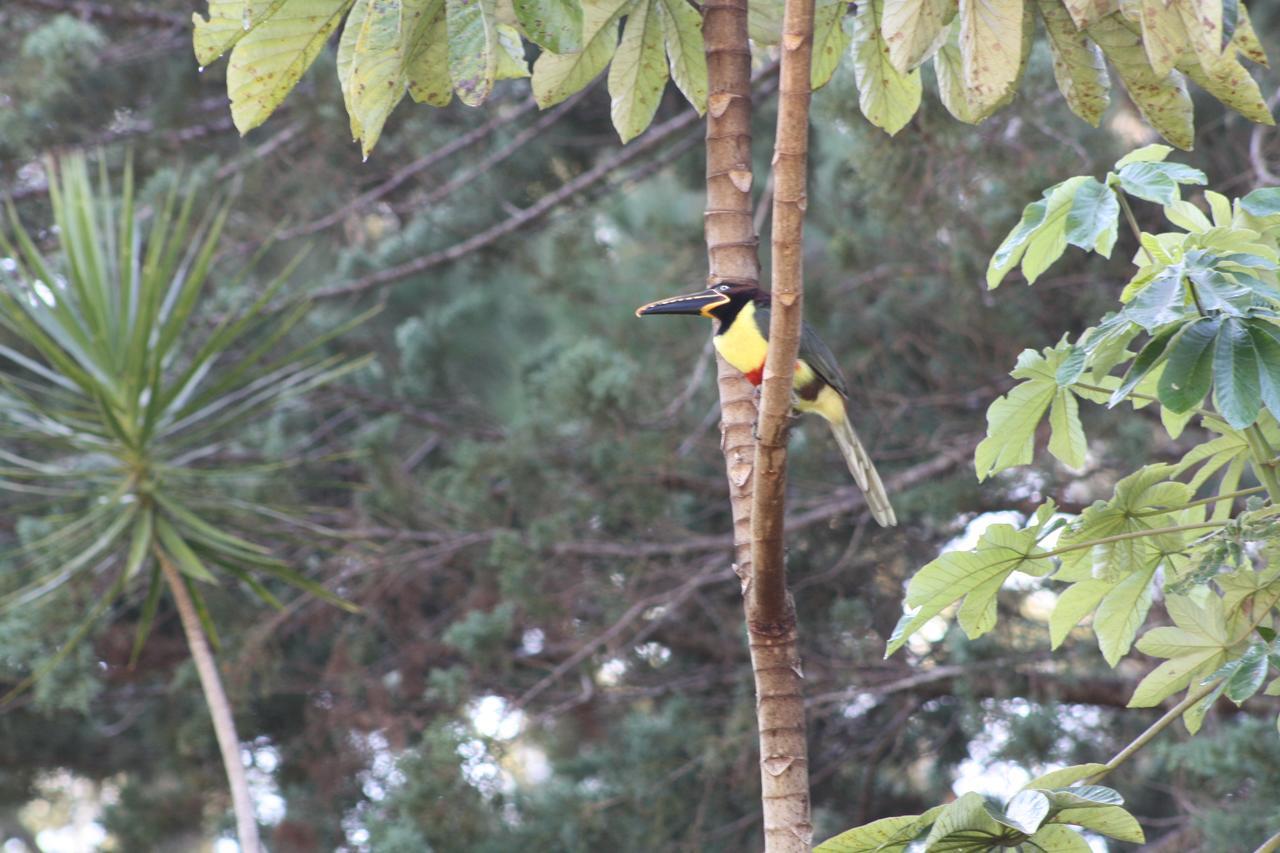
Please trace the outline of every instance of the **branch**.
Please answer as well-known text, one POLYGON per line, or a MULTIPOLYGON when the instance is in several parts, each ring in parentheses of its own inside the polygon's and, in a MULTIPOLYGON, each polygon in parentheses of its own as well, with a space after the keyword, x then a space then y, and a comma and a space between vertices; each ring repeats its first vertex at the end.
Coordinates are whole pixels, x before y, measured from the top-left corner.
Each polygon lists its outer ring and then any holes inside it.
POLYGON ((474 146, 504 126, 523 117, 536 109, 536 103, 531 98, 518 108, 504 115, 500 112, 486 123, 454 138, 450 142, 394 172, 391 176, 374 188, 356 197, 343 206, 319 219, 284 230, 276 238, 282 240, 312 234, 336 225, 355 212, 362 210, 392 192, 410 178, 432 167, 458 152, 474 146))

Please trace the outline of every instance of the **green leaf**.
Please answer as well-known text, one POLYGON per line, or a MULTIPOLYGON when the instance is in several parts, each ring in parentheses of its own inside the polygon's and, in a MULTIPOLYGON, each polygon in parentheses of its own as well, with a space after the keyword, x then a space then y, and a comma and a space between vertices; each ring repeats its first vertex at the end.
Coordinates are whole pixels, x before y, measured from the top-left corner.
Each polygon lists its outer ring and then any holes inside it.
POLYGON ((611 118, 622 142, 630 141, 649 126, 660 102, 668 77, 668 66, 664 51, 663 31, 657 7, 663 0, 636 0, 629 9, 621 40, 616 50, 608 77, 608 87, 611 97, 611 118))
POLYGON ((987 114, 1000 104, 1015 86, 1021 70, 1024 16, 1029 13, 1022 0, 960 0, 958 19, 960 23, 959 41, 966 94, 969 103, 978 114, 987 114))
POLYGON ((1024 789, 1013 796, 1001 811, 988 809, 989 815, 998 822, 1027 835, 1033 835, 1049 815, 1050 801, 1042 791, 1024 789))
POLYGON ((971 792, 963 795, 945 807, 936 820, 925 842, 924 850, 983 849, 981 843, 992 844, 1006 834, 1002 825, 993 819, 987 810, 985 801, 981 795, 971 792), (969 846, 957 848, 954 842, 960 840, 968 842, 969 846), (942 845, 951 840, 952 844, 942 845))
POLYGON ((1249 14, 1243 0, 1237 4, 1237 19, 1235 31, 1231 38, 1231 44, 1250 60, 1265 67, 1269 66, 1267 55, 1252 26, 1249 14))
POLYGON ((146 595, 135 630, 133 643, 128 665, 131 669, 135 666, 144 645, 150 633, 154 620, 163 586, 160 567, 157 563, 153 563, 146 595))
MULTIPOLYGON (((1151 338, 1138 354, 1122 380, 1108 400, 1107 405, 1112 408, 1123 402, 1134 390, 1167 356, 1170 342, 1176 338, 1181 329, 1177 327, 1170 327, 1151 338)), ((1153 288, 1149 287, 1143 293, 1151 292, 1153 288)))
POLYGON ((1023 274, 1030 285, 1065 251, 1067 244, 1067 219, 1073 207, 1077 191, 1093 179, 1083 176, 1076 176, 1045 190, 1042 200, 1028 205, 1019 224, 1013 229, 993 255, 987 270, 987 284, 990 289, 997 287, 1007 273, 1020 262, 1023 274))
POLYGON ((1258 356, 1260 393, 1262 401, 1274 416, 1280 417, 1280 328, 1266 320, 1253 319, 1245 321, 1258 356))
POLYGON ((523 33, 537 45, 556 54, 570 54, 582 49, 584 16, 582 5, 572 0, 514 0, 513 6, 517 21, 523 33))
POLYGON ((1226 659, 1226 650, 1235 643, 1228 633, 1221 599, 1203 588, 1191 596, 1168 596, 1165 606, 1176 625, 1151 629, 1137 643, 1138 650, 1146 654, 1167 659, 1140 682, 1129 702, 1129 707, 1153 707, 1194 680, 1214 671, 1226 659))
POLYGON ((609 64, 617 47, 617 27, 619 19, 627 10, 630 0, 583 0, 583 47, 580 52, 564 55, 545 52, 538 57, 533 67, 532 84, 534 96, 539 106, 544 109, 562 101, 586 86, 609 64))
POLYGON ((815 853, 903 853, 919 831, 904 840, 896 841, 902 833, 918 825, 922 816, 910 815, 884 818, 846 831, 823 842, 815 848, 815 853))
POLYGON ((1093 619, 1093 628, 1098 640, 1099 648, 1108 664, 1114 668, 1129 651, 1135 636, 1145 621, 1152 603, 1154 574, 1160 563, 1160 559, 1152 559, 1145 568, 1141 568, 1126 577, 1109 590, 1100 603, 1093 619))
POLYGON ((315 60, 351 5, 352 0, 283 0, 274 12, 257 23, 237 42, 232 50, 227 72, 227 86, 233 121, 242 135, 263 123, 276 109, 315 60))
POLYGON ((1256 421, 1261 405, 1258 356, 1253 340, 1244 322, 1236 317, 1225 317, 1215 343, 1213 371, 1215 404, 1218 410, 1230 425, 1236 429, 1244 429, 1256 421))
POLYGON ((886 5, 881 26, 882 37, 888 48, 890 61, 895 69, 904 74, 919 66, 936 52, 945 38, 945 24, 956 14, 957 0, 901 0, 886 5))
POLYGON ((1149 332, 1187 318, 1197 313, 1189 302, 1187 290, 1184 283, 1185 268, 1181 263, 1162 270, 1139 290, 1122 313, 1149 332))
POLYGON ((905 74, 899 71, 890 60, 889 49, 880 30, 885 0, 868 0, 859 4, 854 21, 852 44, 855 78, 859 93, 860 110, 869 122, 893 136, 907 124, 919 108, 922 89, 918 68, 905 74))
POLYGON ((686 0, 662 0, 658 10, 663 22, 665 41, 672 79, 688 101, 701 114, 705 113, 708 93, 707 70, 701 27, 702 19, 698 11, 686 0))
POLYGON ((1240 206, 1246 212, 1254 216, 1261 217, 1280 215, 1280 187, 1264 187, 1266 188, 1255 189, 1240 199, 1240 206))
POLYGON ((1167 361, 1158 383, 1158 395, 1164 407, 1175 413, 1187 413, 1199 406, 1209 390, 1213 361, 1213 344, 1221 324, 1221 318, 1203 318, 1186 326, 1168 349, 1167 361))
POLYGON ((1096 775, 1106 770, 1106 765, 1097 763, 1086 764, 1069 766, 1044 774, 1029 781, 1022 789, 1029 789, 1033 788, 1044 790, 1061 789, 1070 784, 1096 775))
POLYGON ((1112 189, 1092 178, 1089 178, 1078 187, 1073 198, 1065 222, 1067 243, 1089 251, 1096 251, 1104 257, 1109 258, 1117 236, 1117 224, 1120 211, 1119 203, 1112 189))
POLYGON ((1093 126, 1098 126, 1110 103, 1110 80, 1101 50, 1076 26, 1069 13, 1059 0, 1037 0, 1037 7, 1046 31, 1053 60, 1054 75, 1059 89, 1073 112, 1093 126))
POLYGON ((420 19, 418 29, 408 53, 405 70, 408 92, 414 101, 437 107, 447 106, 452 101, 453 91, 449 67, 449 43, 446 10, 444 0, 431 0, 420 19))
POLYGON ((1107 806, 1099 808, 1067 809, 1050 818, 1051 823, 1076 825, 1090 831, 1111 837, 1121 841, 1139 844, 1145 842, 1145 836, 1138 822, 1123 808, 1116 806, 1107 806))
POLYGON ((1268 654, 1270 650, 1268 644, 1253 644, 1246 651, 1242 657, 1238 659, 1238 665, 1226 680, 1224 685, 1227 698, 1238 706, 1258 692, 1266 677, 1269 667, 1268 654))
POLYGON ((1128 164, 1120 168, 1118 175, 1121 188, 1130 195, 1167 206, 1179 199, 1179 184, 1204 185, 1208 179, 1202 171, 1178 163, 1156 162, 1137 162, 1128 164))
POLYGON ((469 106, 479 106, 485 101, 492 90, 497 75, 499 45, 498 41, 496 0, 445 0, 448 41, 448 64, 451 81, 460 101, 469 106))
POLYGON ((1088 25, 1087 32, 1111 62, 1122 83, 1146 120, 1166 139, 1179 148, 1189 151, 1194 141, 1193 107, 1183 79, 1176 71, 1166 75, 1156 73, 1151 67, 1140 38, 1126 23, 1119 13, 1100 18, 1088 25))
POLYGON ((844 53, 850 46, 852 38, 845 26, 845 19, 849 3, 845 0, 821 0, 815 8, 814 37, 811 65, 811 89, 816 90, 826 85, 834 74, 844 53))
POLYGON ((139 512, 134 522, 129 550, 125 560, 124 573, 126 580, 130 580, 139 572, 152 548, 153 538, 153 512, 149 510, 139 512))
POLYGON ((1056 649, 1062 644, 1073 629, 1088 615, 1094 612, 1103 598, 1117 585, 1119 581, 1088 578, 1074 583, 1059 595, 1050 618, 1051 648, 1056 649))
POLYGON ((1091 853, 1092 848, 1082 835, 1062 825, 1050 824, 1043 827, 1027 840, 1024 846, 1040 853, 1091 853))
POLYGON ((748 32, 750 39, 758 45, 772 46, 780 43, 783 13, 783 0, 748 0, 748 32))
MULTIPOLYGON (((975 600, 965 612, 980 617, 993 602, 1002 582, 1015 570, 1038 576, 1052 570, 1052 564, 1043 556, 1046 552, 1036 546, 1035 530, 1018 530, 1008 524, 996 524, 986 529, 974 551, 954 551, 945 553, 919 570, 909 581, 905 603, 911 610, 900 622, 889 641, 886 656, 890 655, 904 644, 911 635, 946 607, 967 596, 975 600)), ((971 638, 979 636, 993 624, 984 622, 962 625, 971 638)))
POLYGON ((200 581, 217 584, 217 579, 205 566, 188 544, 162 516, 155 519, 155 529, 159 542, 165 555, 161 559, 170 559, 183 574, 200 581))
POLYGON ((1123 805, 1125 799, 1116 791, 1108 787, 1097 785, 1084 785, 1072 787, 1062 787, 1051 789, 1045 789, 1041 786, 1034 786, 1047 798, 1054 809, 1073 809, 1094 808, 1123 805))
POLYGON ((1046 412, 1051 409, 1051 426, 1050 451, 1065 463, 1077 468, 1082 466, 1087 445, 1079 418, 1078 405, 1072 392, 1057 382, 1058 370, 1073 351, 1065 342, 1037 354, 1034 350, 1024 350, 1010 376, 1023 381, 989 407, 987 414, 987 436, 975 450, 975 467, 979 481, 1010 467, 1027 464, 1032 460, 1036 428, 1046 412))
POLYGON ((1156 142, 1133 150, 1116 162, 1114 168, 1118 170, 1131 163, 1150 162, 1161 162, 1167 159, 1168 155, 1174 152, 1174 148, 1156 142))

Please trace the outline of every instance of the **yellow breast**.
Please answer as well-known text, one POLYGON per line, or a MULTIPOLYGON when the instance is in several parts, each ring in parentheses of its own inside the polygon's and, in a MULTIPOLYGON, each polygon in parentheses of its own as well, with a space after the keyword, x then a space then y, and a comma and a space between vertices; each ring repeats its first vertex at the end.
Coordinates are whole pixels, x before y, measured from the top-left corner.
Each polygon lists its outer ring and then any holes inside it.
POLYGON ((735 321, 721 334, 715 336, 714 344, 718 352, 735 368, 749 375, 760 370, 765 362, 767 350, 767 341, 759 331, 755 317, 755 305, 749 301, 741 310, 735 321))

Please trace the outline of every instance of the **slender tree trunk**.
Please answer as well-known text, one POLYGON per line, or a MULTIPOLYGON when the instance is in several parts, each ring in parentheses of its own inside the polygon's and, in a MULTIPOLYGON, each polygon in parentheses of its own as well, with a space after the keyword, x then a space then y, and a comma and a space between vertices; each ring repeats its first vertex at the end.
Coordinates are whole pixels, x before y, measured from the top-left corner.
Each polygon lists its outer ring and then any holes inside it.
MULTIPOLYGON (((756 413, 753 387, 721 358, 718 362, 722 441, 728 475, 734 531, 735 570, 742 581, 750 647, 757 692, 764 827, 767 851, 809 850, 812 834, 809 818, 804 719, 794 613, 787 595, 780 554, 766 578, 753 570, 752 504, 757 460, 753 430, 756 413)), ((759 265, 750 189, 752 183, 750 69, 746 0, 708 0, 703 6, 709 89, 706 147, 707 206, 705 224, 711 282, 727 279, 758 281, 759 265)), ((789 184, 781 197, 789 214, 801 208, 789 184)), ((783 504, 779 500, 767 510, 777 514, 766 522, 781 530, 783 504)), ((773 442, 785 444, 785 414, 790 404, 790 381, 787 377, 782 433, 773 442)), ((805 96, 807 108, 809 39, 803 40, 805 96)), ((767 479, 781 479, 785 474, 770 455, 767 479)), ((800 193, 804 187, 803 158, 800 163, 800 193)), ((792 299, 798 329, 799 302, 792 299)), ((811 33, 812 0, 808 0, 811 33)), ((780 208, 775 196, 775 218, 780 208)), ((794 344, 789 359, 794 362, 794 344)))
POLYGON ((768 355, 764 372, 754 460, 755 478, 751 519, 753 582, 747 593, 747 619, 757 688, 767 851, 808 851, 812 844, 805 711, 794 602, 787 588, 784 533, 787 443, 792 406, 792 386, 802 327, 802 237, 806 195, 808 127, 814 0, 786 0, 784 11, 778 111, 773 159, 772 256, 771 285, 772 303, 768 355))
POLYGON ((261 849, 256 819, 240 754, 240 746, 230 705, 223 688, 214 657, 206 639, 197 611, 179 571, 162 552, 158 556, 162 572, 175 601, 186 637, 191 656, 196 666, 215 731, 231 792, 241 853, 260 853, 261 849))

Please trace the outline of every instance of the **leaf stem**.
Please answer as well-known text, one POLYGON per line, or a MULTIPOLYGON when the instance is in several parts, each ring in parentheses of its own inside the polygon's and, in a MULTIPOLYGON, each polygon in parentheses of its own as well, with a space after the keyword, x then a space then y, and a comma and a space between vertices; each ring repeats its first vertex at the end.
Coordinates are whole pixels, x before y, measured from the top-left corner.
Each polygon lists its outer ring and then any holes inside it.
POLYGON ((1126 762, 1171 723, 1212 691, 1218 682, 1214 681, 1207 684, 1202 684, 1196 691, 1189 690, 1185 698, 1167 712, 1106 763, 1103 770, 1086 780, 1088 784, 1094 784, 1109 773, 1115 770, 1126 762))
POLYGON ((1117 534, 1070 545, 1040 555, 1036 555, 1034 559, 1046 559, 1101 544, 1199 529, 1217 528, 1225 526, 1229 522, 1223 521, 1208 521, 1199 523, 1173 526, 1117 534))
POLYGON ((1176 512, 1202 505, 1227 500, 1232 500, 1236 498, 1250 495, 1265 491, 1265 487, 1258 486, 1227 493, 1223 493, 1189 502, 1189 503, 1170 508, 1145 510, 1133 514, 1133 517, 1148 517, 1176 512))
POLYGON ((1155 260, 1142 241, 1142 233, 1135 216, 1124 192, 1117 187, 1112 188, 1117 197, 1131 231, 1135 238, 1141 251, 1147 258, 1149 263, 1154 264, 1155 260))
POLYGON ((1275 468, 1270 464, 1276 454, 1256 421, 1242 432, 1249 449, 1254 473, 1265 487, 1273 504, 1280 504, 1280 479, 1275 468))

